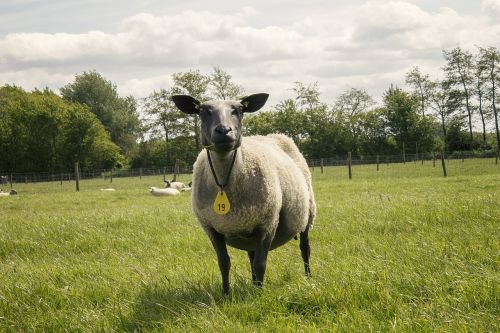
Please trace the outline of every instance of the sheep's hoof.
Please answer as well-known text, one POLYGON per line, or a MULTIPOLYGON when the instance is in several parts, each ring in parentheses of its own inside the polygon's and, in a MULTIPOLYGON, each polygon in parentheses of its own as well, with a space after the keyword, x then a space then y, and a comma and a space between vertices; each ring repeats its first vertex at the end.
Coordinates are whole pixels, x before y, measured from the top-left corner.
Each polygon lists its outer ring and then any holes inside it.
POLYGON ((263 281, 259 281, 255 280, 253 282, 254 286, 259 287, 257 288, 262 288, 263 286, 263 281))

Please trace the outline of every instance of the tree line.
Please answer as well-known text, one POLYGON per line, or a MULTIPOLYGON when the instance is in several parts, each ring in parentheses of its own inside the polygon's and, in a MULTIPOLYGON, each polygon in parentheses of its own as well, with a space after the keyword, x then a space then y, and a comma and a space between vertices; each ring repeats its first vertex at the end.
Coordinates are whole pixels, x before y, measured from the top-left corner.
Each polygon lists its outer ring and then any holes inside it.
MULTIPOLYGON (((149 96, 140 99, 119 96, 116 85, 95 71, 84 72, 75 76, 74 81, 61 88, 58 94, 47 89, 28 92, 19 87, 7 85, 0 88, 0 172, 61 171, 71 169, 75 161, 79 161, 82 167, 95 169, 117 167, 158 167, 176 164, 191 165, 201 149, 199 137, 199 120, 197 116, 188 116, 178 111, 169 98, 174 94, 188 94, 200 100, 241 98, 246 93, 241 85, 235 83, 229 73, 217 66, 207 75, 196 69, 172 74, 172 86, 152 92, 149 96)), ((467 150, 477 150, 484 153, 497 154, 500 143, 498 120, 498 90, 500 74, 500 54, 497 48, 480 46, 475 54, 457 47, 443 52, 445 63, 441 80, 433 80, 417 66, 408 71, 405 78, 409 90, 393 86, 387 88, 379 105, 363 88, 352 88, 342 92, 331 104, 322 100, 318 83, 293 82, 294 95, 261 112, 244 117, 244 130, 247 135, 262 135, 279 132, 291 136, 308 159, 327 157, 345 157, 348 151, 358 156, 440 151, 444 150, 450 153, 467 150)))

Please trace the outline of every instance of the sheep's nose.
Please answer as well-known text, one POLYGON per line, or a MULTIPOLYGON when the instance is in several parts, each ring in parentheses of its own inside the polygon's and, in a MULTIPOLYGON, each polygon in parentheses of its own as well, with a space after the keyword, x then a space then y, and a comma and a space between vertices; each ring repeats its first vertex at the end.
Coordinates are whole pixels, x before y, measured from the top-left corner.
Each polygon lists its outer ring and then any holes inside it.
POLYGON ((215 131, 215 132, 220 134, 225 135, 231 131, 232 131, 232 128, 225 126, 221 124, 220 124, 216 126, 215 131))

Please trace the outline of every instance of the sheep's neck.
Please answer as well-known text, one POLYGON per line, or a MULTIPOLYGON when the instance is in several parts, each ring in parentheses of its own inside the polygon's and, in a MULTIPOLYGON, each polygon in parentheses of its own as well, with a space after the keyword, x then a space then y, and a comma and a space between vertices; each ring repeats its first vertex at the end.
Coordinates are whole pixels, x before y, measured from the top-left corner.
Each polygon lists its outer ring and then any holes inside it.
POLYGON ((222 189, 223 187, 228 185, 230 174, 234 168, 237 151, 236 150, 225 153, 215 152, 211 152, 207 151, 207 153, 212 162, 213 170, 211 166, 214 179, 219 187, 222 189))

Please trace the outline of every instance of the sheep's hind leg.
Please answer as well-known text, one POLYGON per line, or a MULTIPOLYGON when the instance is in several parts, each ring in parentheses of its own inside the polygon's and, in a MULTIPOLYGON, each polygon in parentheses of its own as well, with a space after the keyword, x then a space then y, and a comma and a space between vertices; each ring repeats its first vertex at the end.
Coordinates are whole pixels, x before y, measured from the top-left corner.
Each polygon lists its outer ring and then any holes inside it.
POLYGON ((252 265, 255 276, 254 283, 257 286, 262 287, 267 263, 267 258, 271 243, 274 235, 266 234, 263 238, 260 243, 257 247, 255 251, 255 256, 254 256, 252 265))
POLYGON ((228 295, 230 290, 229 285, 229 273, 231 264, 230 262, 230 258, 227 251, 226 242, 224 236, 213 229, 208 229, 209 237, 216 252, 218 258, 218 262, 222 277, 222 287, 224 295, 228 295))
POLYGON ((252 280, 255 285, 256 282, 256 277, 253 265, 254 260, 255 256, 255 251, 247 251, 250 263, 251 270, 252 274, 252 280))
POLYGON ((305 230, 305 231, 300 233, 300 248, 302 257, 304 264, 305 272, 306 276, 311 276, 310 266, 309 262, 310 256, 310 247, 308 234, 309 232, 310 225, 308 225, 305 230))

